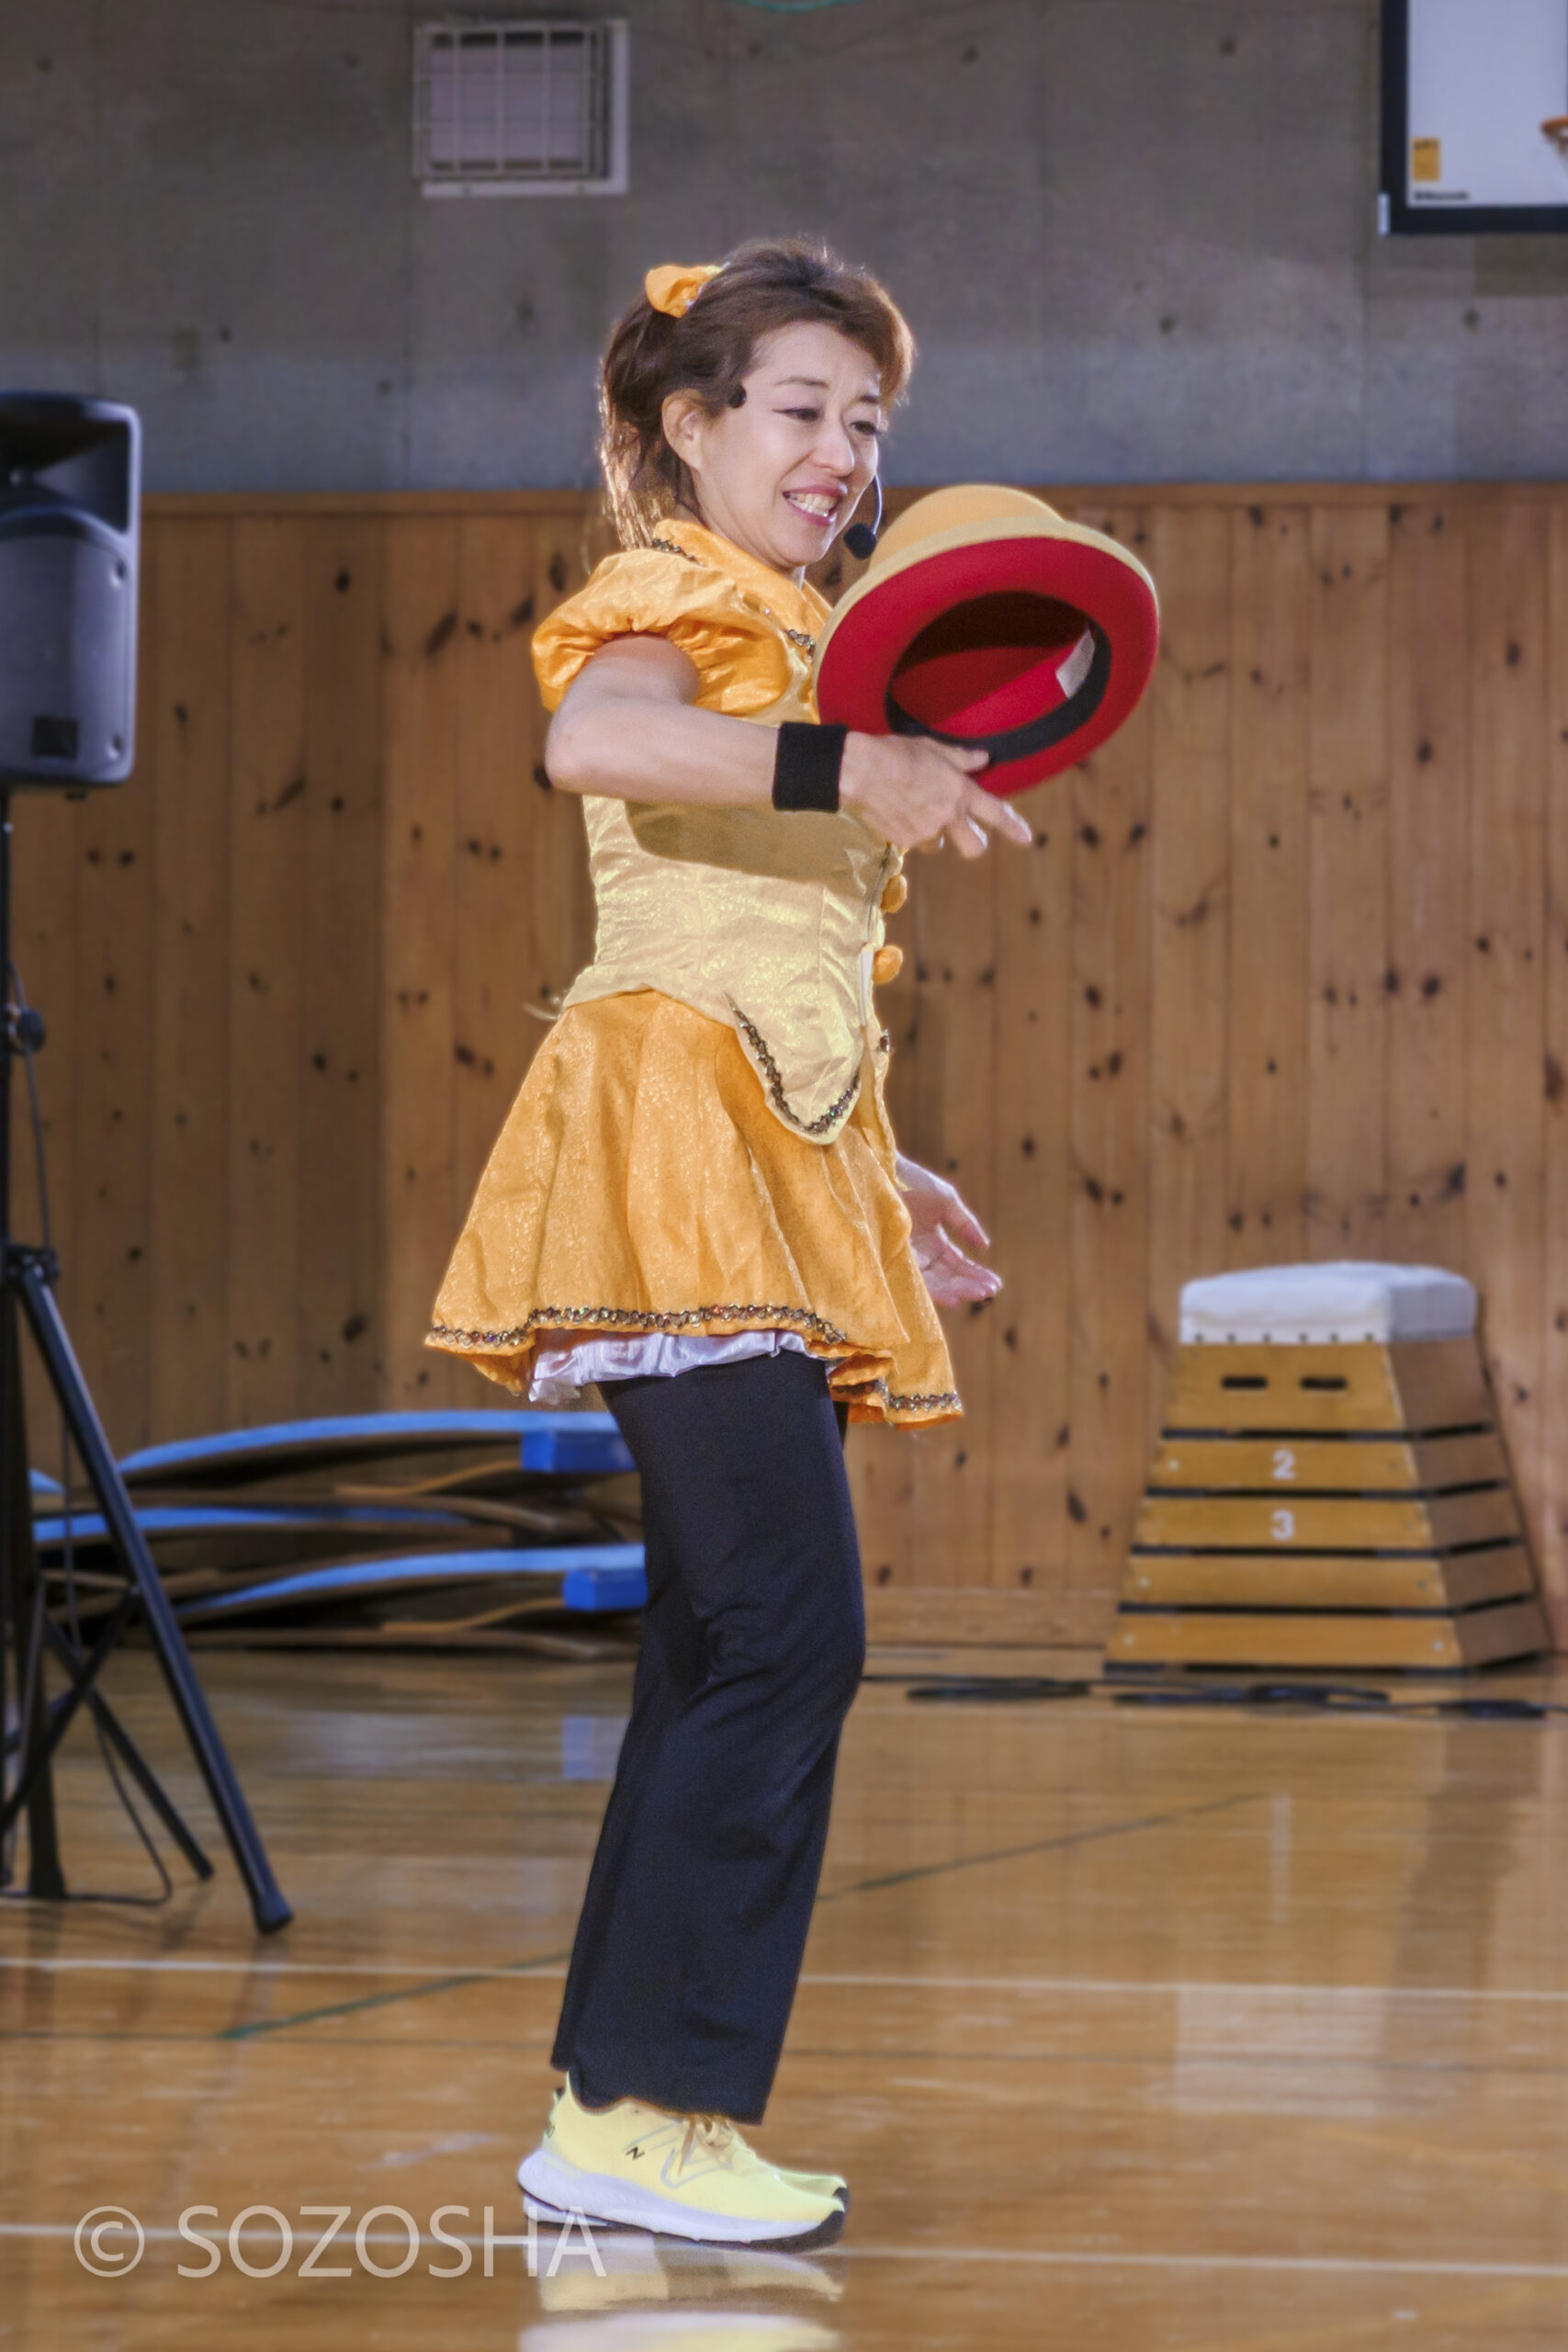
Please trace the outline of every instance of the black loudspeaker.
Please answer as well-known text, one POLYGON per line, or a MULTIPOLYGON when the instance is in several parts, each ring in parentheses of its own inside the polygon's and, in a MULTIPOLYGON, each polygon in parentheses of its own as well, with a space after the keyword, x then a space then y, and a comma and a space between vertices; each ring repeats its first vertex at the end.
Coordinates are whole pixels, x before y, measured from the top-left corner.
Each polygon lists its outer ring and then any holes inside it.
POLYGON ((12 787, 79 789, 124 782, 133 762, 141 452, 140 423, 133 410, 93 399, 49 393, 0 392, 0 776, 12 787))
POLYGON ((55 1295, 60 1264, 52 1246, 21 1243, 10 1232, 11 1062, 42 1044, 42 1022, 24 999, 11 962, 12 792, 19 786, 81 789, 124 781, 133 763, 141 426, 130 408, 66 395, 0 393, 0 1889, 9 1889, 13 1826, 27 1813, 29 1897, 64 1898, 54 1809, 52 1755, 84 1705, 200 1877, 213 1868, 96 1684, 102 1667, 140 1614, 249 1892, 258 1930, 279 1929, 290 1916, 188 1656, 182 1631, 78 1364, 55 1295), (107 1613, 85 1623, 51 1609, 34 1548, 20 1329, 25 1318, 112 1544, 120 1587, 104 1597, 107 1613), (45 1685, 45 1654, 64 1668, 67 1688, 52 1694, 45 1685))

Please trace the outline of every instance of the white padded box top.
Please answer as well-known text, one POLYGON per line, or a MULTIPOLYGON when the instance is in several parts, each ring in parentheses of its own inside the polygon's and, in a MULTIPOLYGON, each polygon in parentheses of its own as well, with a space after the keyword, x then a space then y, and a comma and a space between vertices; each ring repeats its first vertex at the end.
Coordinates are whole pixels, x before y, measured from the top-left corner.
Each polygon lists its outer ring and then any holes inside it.
POLYGON ((1467 1279, 1430 1267, 1355 1261, 1268 1266, 1201 1279, 1184 1285, 1180 1301, 1181 1344, 1396 1342, 1450 1339, 1471 1335, 1476 1325, 1476 1293, 1467 1279))

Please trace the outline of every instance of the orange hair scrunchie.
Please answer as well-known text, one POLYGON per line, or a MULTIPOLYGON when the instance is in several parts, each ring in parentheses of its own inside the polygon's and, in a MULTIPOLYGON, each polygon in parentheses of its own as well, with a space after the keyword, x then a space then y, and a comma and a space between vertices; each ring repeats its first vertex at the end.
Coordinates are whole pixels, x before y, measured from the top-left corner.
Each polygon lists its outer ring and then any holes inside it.
POLYGON ((645 297, 653 309, 672 318, 682 318, 705 285, 719 273, 720 265, 666 266, 649 269, 645 277, 645 297))

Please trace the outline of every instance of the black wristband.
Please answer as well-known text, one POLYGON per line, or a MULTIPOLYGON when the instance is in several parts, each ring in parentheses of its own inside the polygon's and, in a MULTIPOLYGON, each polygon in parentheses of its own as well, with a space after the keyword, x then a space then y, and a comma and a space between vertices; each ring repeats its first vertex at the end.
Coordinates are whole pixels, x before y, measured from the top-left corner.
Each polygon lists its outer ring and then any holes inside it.
POLYGON ((840 808, 840 775, 849 729, 846 726, 785 722, 779 726, 772 796, 773 808, 781 810, 834 812, 840 808))

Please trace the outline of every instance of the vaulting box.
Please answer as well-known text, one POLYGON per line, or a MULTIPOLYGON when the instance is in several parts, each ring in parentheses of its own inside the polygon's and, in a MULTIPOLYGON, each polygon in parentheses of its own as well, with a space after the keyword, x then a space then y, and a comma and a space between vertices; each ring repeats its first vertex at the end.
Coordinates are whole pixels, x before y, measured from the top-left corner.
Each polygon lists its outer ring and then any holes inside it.
POLYGON ((1180 1348, 1106 1659, 1112 1670, 1164 1667, 1453 1669, 1534 1655, 1549 1646, 1548 1630, 1475 1331, 1476 1295, 1463 1279, 1432 1268, 1340 1263, 1260 1269, 1193 1282, 1182 1291, 1180 1348))

